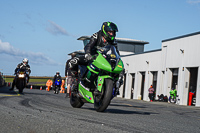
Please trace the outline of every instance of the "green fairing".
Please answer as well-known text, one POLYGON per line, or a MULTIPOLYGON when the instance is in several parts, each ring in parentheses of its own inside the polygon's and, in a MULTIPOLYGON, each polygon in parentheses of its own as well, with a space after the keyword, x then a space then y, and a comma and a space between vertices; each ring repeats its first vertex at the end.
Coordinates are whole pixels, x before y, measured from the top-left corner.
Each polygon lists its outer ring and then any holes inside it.
POLYGON ((121 73, 124 68, 124 66, 122 60, 120 58, 120 61, 119 61, 117 66, 115 68, 113 72, 114 73, 119 73, 117 74, 121 73))
POLYGON ((92 64, 96 66, 100 69, 110 72, 119 74, 123 69, 124 68, 123 61, 122 63, 121 58, 118 64, 114 70, 112 71, 111 65, 109 63, 102 55, 101 53, 97 51, 99 55, 98 56, 96 59, 92 64))
POLYGON ((98 76, 98 80, 97 87, 98 91, 100 91, 101 93, 102 89, 102 88, 104 81, 105 78, 109 78, 114 79, 112 77, 108 75, 103 75, 105 76, 98 76))
POLYGON ((94 61, 92 64, 96 66, 100 69, 105 70, 111 72, 112 68, 111 70, 111 66, 105 58, 103 57, 101 53, 97 51, 99 55, 98 56, 94 61))
POLYGON ((83 95, 84 99, 86 99, 88 102, 93 103, 94 103, 94 100, 92 92, 89 91, 84 88, 79 84, 79 92, 83 95))

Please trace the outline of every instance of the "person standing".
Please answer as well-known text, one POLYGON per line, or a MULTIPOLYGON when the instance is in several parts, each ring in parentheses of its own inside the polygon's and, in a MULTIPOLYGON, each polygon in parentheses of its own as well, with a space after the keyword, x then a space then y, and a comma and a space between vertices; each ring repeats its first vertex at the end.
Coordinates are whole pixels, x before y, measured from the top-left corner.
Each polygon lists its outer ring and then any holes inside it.
POLYGON ((60 93, 65 93, 65 86, 64 88, 65 84, 65 80, 63 78, 62 81, 60 93))
POLYGON ((53 83, 51 79, 48 79, 46 83, 47 89, 46 91, 50 91, 51 87, 52 87, 53 83))
POLYGON ((70 95, 69 95, 73 81, 73 77, 72 79, 73 73, 71 71, 69 64, 69 63, 73 57, 74 58, 76 55, 76 53, 72 53, 71 55, 71 59, 67 60, 65 68, 65 76, 67 79, 67 90, 66 97, 70 97, 70 95))
POLYGON ((151 85, 149 89, 148 88, 149 94, 149 98, 151 102, 153 101, 154 93, 154 89, 152 85, 151 85))

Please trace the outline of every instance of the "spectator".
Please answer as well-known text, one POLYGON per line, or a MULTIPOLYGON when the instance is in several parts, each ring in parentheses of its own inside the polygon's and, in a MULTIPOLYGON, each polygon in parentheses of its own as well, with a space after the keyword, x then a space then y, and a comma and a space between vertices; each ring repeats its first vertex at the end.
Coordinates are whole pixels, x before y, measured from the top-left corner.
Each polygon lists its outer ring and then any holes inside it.
POLYGON ((50 91, 51 87, 52 87, 53 83, 51 79, 48 79, 47 83, 46 81, 47 90, 45 91, 50 91))
POLYGON ((151 85, 149 89, 148 88, 149 94, 149 98, 151 102, 153 101, 154 93, 154 89, 152 85, 151 85))
POLYGON ((62 81, 60 93, 65 93, 65 86, 64 88, 65 84, 65 80, 63 78, 62 81))

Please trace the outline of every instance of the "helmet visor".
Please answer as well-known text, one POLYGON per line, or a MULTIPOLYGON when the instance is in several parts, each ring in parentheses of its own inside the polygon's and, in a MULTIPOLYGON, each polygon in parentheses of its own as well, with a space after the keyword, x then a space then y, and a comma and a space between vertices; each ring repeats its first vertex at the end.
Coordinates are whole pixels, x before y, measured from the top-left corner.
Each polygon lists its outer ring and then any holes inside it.
POLYGON ((107 23, 109 24, 105 27, 105 31, 113 31, 118 32, 118 30, 117 26, 113 23, 107 23))

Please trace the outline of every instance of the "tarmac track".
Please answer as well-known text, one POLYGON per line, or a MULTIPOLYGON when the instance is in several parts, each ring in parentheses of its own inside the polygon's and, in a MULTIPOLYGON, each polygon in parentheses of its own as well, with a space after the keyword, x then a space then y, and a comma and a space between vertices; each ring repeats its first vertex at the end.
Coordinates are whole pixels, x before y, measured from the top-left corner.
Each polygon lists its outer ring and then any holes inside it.
POLYGON ((153 102, 153 103, 136 100, 130 100, 118 98, 113 99, 113 100, 108 108, 104 113, 100 113, 95 111, 92 104, 87 103, 81 108, 72 108, 69 102, 69 98, 65 98, 65 94, 53 94, 53 91, 47 92, 45 90, 31 89, 24 89, 24 95, 18 94, 17 90, 13 91, 9 91, 7 86, 2 88, 0 88, 0 128, 2 133, 49 133, 93 133, 95 132, 102 133, 102 132, 111 133, 115 132, 120 133, 134 132, 139 133, 161 133, 178 132, 183 133, 187 132, 198 133, 200 130, 199 126, 200 124, 200 108, 194 107, 177 106, 177 105, 165 103, 153 102))

